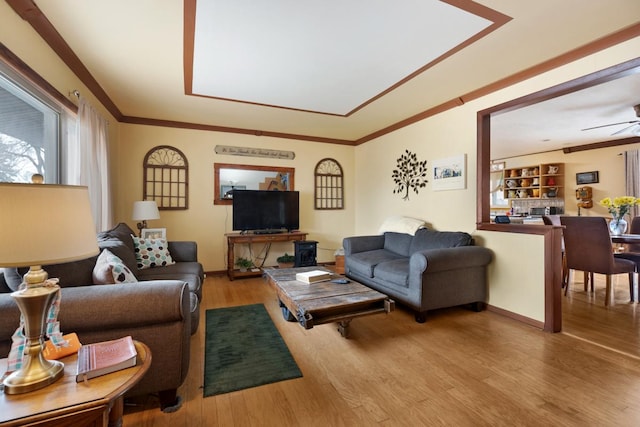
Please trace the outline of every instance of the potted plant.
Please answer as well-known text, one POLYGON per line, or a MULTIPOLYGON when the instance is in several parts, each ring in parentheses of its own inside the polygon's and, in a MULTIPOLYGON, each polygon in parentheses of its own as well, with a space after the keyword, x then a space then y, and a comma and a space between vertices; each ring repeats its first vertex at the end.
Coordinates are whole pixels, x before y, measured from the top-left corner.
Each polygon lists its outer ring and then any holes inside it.
POLYGON ((295 255, 289 255, 289 254, 285 252, 285 254, 277 258, 277 260, 279 268, 290 268, 294 266, 295 259, 295 255))
POLYGON ((241 257, 240 257, 236 260, 235 265, 238 266, 241 272, 246 272, 248 268, 252 267, 253 263, 251 260, 241 257))

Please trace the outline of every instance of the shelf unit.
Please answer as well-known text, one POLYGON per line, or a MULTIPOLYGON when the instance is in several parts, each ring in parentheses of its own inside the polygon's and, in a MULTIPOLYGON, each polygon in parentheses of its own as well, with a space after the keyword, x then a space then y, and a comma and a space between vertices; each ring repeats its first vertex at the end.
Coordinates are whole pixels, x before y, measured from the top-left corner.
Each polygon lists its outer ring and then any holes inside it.
POLYGON ((547 198, 552 199, 564 197, 563 191, 564 183, 564 163, 546 163, 532 166, 523 166, 516 168, 506 168, 504 172, 504 199, 542 199, 547 198))

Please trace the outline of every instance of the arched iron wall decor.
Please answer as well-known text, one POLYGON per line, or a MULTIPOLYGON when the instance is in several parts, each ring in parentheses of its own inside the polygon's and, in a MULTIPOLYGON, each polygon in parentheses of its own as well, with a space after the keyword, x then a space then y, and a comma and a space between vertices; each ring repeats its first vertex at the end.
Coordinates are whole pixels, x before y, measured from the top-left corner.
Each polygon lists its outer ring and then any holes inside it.
POLYGON ((185 156, 179 149, 165 145, 152 148, 145 156, 143 164, 144 173, 143 180, 143 200, 155 200, 160 210, 184 210, 188 209, 188 162, 185 156))
POLYGON ((316 210, 329 210, 344 209, 344 188, 343 171, 341 165, 334 159, 326 158, 319 161, 314 171, 315 181, 314 198, 316 210))

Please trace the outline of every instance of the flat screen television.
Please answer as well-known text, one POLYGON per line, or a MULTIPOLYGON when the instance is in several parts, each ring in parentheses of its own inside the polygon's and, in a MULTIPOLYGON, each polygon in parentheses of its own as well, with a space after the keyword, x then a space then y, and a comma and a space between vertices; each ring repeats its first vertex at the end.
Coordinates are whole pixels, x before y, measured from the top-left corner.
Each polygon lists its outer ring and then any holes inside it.
POLYGON ((270 233, 281 231, 299 230, 299 192, 293 191, 237 190, 233 190, 233 229, 243 232, 249 231, 270 233))

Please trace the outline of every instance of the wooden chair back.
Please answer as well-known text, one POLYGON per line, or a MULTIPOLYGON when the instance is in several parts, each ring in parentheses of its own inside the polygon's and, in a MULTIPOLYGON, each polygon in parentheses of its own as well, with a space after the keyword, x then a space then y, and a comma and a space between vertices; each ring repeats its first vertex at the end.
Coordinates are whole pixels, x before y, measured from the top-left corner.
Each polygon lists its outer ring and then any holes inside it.
MULTIPOLYGON (((640 216, 636 216, 632 219, 628 233, 631 234, 640 234, 640 216)), ((640 244, 629 244, 627 247, 628 252, 640 252, 640 244)))
POLYGON ((603 274, 616 274, 622 271, 617 271, 614 261, 610 236, 606 220, 602 217, 562 216, 560 219, 564 229, 563 234, 568 268, 578 270, 603 274))

